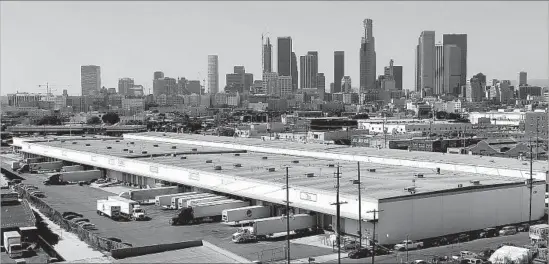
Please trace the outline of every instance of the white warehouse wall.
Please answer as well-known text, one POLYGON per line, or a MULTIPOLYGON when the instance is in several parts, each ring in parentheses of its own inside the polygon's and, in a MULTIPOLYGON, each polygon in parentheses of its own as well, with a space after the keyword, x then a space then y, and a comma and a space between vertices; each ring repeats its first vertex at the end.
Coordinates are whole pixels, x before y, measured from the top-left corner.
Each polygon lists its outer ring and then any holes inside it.
MULTIPOLYGON (((383 201, 379 203, 380 210, 379 223, 377 227, 378 236, 381 244, 390 244, 405 240, 408 233, 410 239, 414 240, 445 235, 503 225, 528 221, 529 211, 529 190, 526 185, 489 188, 482 190, 464 191, 460 193, 453 193, 433 195, 423 198, 418 198, 383 201)), ((532 197, 532 220, 538 220, 544 215, 544 205, 545 183, 535 183, 532 197)))

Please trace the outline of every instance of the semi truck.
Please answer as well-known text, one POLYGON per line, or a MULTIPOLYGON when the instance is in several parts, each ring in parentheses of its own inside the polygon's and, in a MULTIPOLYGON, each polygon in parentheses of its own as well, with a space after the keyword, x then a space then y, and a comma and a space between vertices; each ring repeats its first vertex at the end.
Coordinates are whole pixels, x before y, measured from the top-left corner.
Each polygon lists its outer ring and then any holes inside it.
POLYGON ((84 181, 88 182, 94 179, 101 178, 102 174, 100 170, 90 170, 86 171, 79 171, 63 172, 59 173, 51 174, 45 182, 44 180, 44 184, 48 185, 61 184, 71 182, 77 182, 84 181))
POLYGON ((23 250, 22 246, 21 235, 16 231, 11 231, 7 232, 4 232, 3 237, 3 245, 6 251, 10 258, 19 258, 23 257, 23 250))
POLYGON ((176 210, 174 209, 179 209, 178 207, 179 203, 179 199, 186 198, 192 199, 191 198, 197 199, 195 198, 201 198, 212 197, 216 195, 209 193, 197 193, 199 194, 191 195, 187 195, 172 197, 170 208, 171 209, 176 210))
POLYGON ((144 220, 148 219, 145 210, 141 208, 138 202, 132 200, 117 196, 109 196, 107 201, 111 201, 114 204, 120 206, 120 218, 139 221, 140 220, 144 220))
POLYGON ((121 208, 117 201, 102 200, 98 200, 97 203, 97 213, 100 215, 104 215, 116 221, 120 219, 121 215, 121 208))
POLYGON ((185 193, 180 193, 164 195, 160 195, 155 197, 155 205, 157 206, 166 207, 170 207, 171 205, 171 199, 174 197, 178 196, 187 195, 198 194, 198 192, 189 192, 185 193))
POLYGON ((179 193, 181 192, 181 188, 177 186, 172 186, 168 187, 164 187, 145 189, 131 190, 127 192, 123 192, 119 194, 119 196, 125 198, 140 202, 143 201, 147 201, 155 199, 155 197, 161 195, 165 195, 179 193))
POLYGON ((18 170, 20 167, 20 162, 18 161, 13 161, 9 164, 11 164, 11 169, 14 171, 18 170))
POLYGON ((225 200, 230 199, 224 196, 214 196, 210 197, 193 199, 185 200, 187 199, 179 199, 178 204, 178 208, 191 207, 201 203, 211 202, 223 200, 225 200))
POLYGON ((237 200, 224 200, 220 201, 214 201, 214 202, 198 204, 193 207, 184 208, 180 210, 179 214, 171 219, 170 222, 171 225, 182 225, 200 222, 206 219, 211 219, 217 221, 221 219, 221 212, 224 210, 237 208, 249 206, 249 202, 245 201, 237 200))
POLYGON ((84 169, 82 165, 74 165, 72 166, 63 166, 61 170, 61 172, 66 172, 79 171, 83 171, 84 169))
POLYGON ((29 172, 34 173, 32 172, 47 171, 60 171, 63 165, 62 161, 55 161, 53 162, 49 162, 29 163, 24 165, 20 168, 19 168, 18 172, 29 172))
MULTIPOLYGON (((254 220, 252 226, 244 227, 239 228, 236 233, 233 234, 232 239, 233 243, 243 243, 273 237, 276 233, 287 232, 287 219, 281 215, 276 217, 273 217, 254 220)), ((300 234, 308 232, 312 229, 315 229, 317 220, 316 215, 304 214, 297 214, 289 217, 290 225, 290 231, 294 231, 296 234, 300 234)))
POLYGON ((257 205, 259 206, 252 206, 233 209, 223 210, 222 213, 222 221, 227 223, 232 222, 247 221, 255 219, 267 218, 271 216, 270 208, 265 206, 257 205))

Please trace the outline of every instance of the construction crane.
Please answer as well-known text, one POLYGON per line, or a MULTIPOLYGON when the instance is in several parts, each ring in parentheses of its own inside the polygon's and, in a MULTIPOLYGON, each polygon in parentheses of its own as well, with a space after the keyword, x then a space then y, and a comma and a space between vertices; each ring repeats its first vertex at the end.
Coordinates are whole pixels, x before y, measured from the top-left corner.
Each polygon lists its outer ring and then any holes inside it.
POLYGON ((53 85, 48 83, 50 82, 46 82, 46 84, 42 84, 37 86, 40 88, 46 87, 46 95, 49 96, 53 94, 51 93, 58 90, 54 88, 61 86, 61 87, 65 87, 70 88, 70 85, 53 85))
MULTIPOLYGON (((198 72, 198 75, 199 81, 202 80, 202 86, 204 89, 205 91, 206 87, 205 84, 205 80, 202 76, 200 72, 198 72)), ((202 95, 202 89, 200 89, 200 95, 202 95)))

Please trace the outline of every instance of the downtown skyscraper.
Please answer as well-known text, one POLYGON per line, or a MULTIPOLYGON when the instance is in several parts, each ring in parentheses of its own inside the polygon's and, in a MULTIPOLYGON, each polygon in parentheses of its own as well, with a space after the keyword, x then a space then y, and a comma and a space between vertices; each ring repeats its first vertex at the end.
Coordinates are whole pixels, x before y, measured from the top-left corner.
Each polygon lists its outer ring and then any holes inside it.
POLYGON ((317 88, 318 61, 318 51, 310 51, 304 56, 300 56, 300 88, 317 88))
POLYGON ((218 55, 208 55, 208 93, 213 94, 215 94, 219 92, 219 81, 218 60, 218 55))
POLYGON ((335 51, 334 54, 334 87, 333 92, 336 93, 341 92, 341 82, 344 75, 344 51, 335 51))
POLYGON ((267 38, 266 43, 263 44, 263 55, 262 53, 263 59, 263 72, 272 72, 272 46, 270 42, 270 38, 267 38))
POLYGON ((376 60, 375 43, 375 39, 373 36, 373 23, 372 19, 366 19, 363 21, 364 31, 364 36, 362 37, 360 51, 360 91, 362 91, 376 88, 376 60))
POLYGON ((277 72, 279 76, 291 76, 292 72, 292 62, 291 64, 292 56, 292 41, 291 37, 278 37, 277 56, 277 72))
POLYGON ((99 93, 101 86, 101 75, 100 66, 92 65, 87 65, 85 66, 81 66, 81 90, 82 96, 93 95, 99 93))
POLYGON ((435 86, 435 62, 436 64, 435 55, 435 31, 423 31, 419 38, 417 49, 416 68, 418 72, 416 73, 417 83, 416 91, 421 93, 422 96, 429 95, 433 94, 435 86))
POLYGON ((460 86, 465 86, 467 82, 467 34, 443 34, 443 45, 455 45, 460 51, 460 86))

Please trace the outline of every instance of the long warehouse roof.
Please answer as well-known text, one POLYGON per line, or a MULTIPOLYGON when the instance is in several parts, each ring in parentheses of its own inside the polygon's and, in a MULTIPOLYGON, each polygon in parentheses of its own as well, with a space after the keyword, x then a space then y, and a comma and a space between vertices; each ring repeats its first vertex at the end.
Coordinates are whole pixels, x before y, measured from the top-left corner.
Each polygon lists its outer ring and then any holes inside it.
MULTIPOLYGON (((433 169, 439 167, 444 170, 517 177, 529 176, 529 162, 516 159, 494 157, 436 153, 437 152, 413 152, 389 149, 378 149, 362 147, 352 147, 337 145, 330 145, 273 140, 266 140, 251 138, 223 137, 206 135, 176 133, 144 132, 145 133, 124 134, 124 138, 148 140, 164 142, 183 143, 204 146, 211 146, 245 150, 259 152, 285 154, 353 161, 363 161, 371 163, 412 167, 427 167, 433 169)), ((545 180, 545 174, 548 170, 548 165, 546 161, 536 161, 533 165, 534 177, 540 180, 545 180)))

